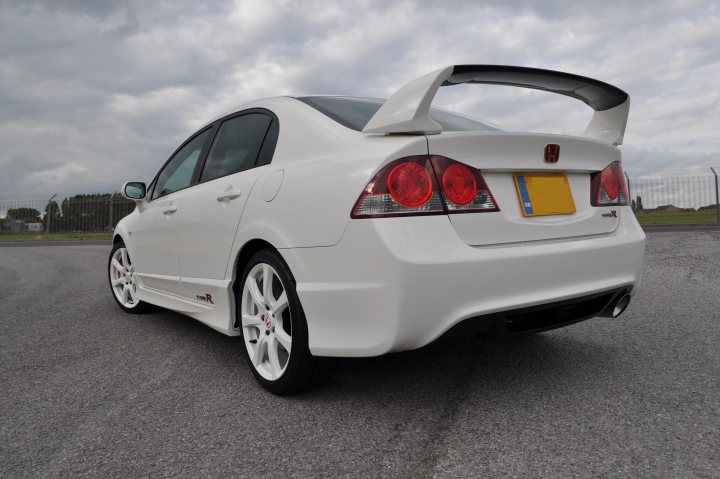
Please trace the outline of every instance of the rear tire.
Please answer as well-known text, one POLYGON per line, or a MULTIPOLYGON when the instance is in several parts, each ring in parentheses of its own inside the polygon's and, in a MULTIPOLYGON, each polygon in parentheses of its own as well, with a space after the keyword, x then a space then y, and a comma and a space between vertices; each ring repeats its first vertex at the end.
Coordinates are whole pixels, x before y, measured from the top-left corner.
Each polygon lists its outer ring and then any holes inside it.
POLYGON ((133 265, 128 251, 123 241, 114 244, 109 257, 108 264, 108 273, 109 283, 113 297, 123 311, 133 314, 139 314, 147 311, 149 307, 148 304, 137 299, 137 282, 133 265))
POLYGON ((278 253, 268 248, 254 254, 243 269, 237 301, 237 313, 240 326, 244 355, 253 374, 260 384, 269 392, 279 395, 298 393, 326 382, 333 374, 337 362, 334 358, 314 357, 309 351, 306 319, 296 291, 296 283, 288 267, 278 253))

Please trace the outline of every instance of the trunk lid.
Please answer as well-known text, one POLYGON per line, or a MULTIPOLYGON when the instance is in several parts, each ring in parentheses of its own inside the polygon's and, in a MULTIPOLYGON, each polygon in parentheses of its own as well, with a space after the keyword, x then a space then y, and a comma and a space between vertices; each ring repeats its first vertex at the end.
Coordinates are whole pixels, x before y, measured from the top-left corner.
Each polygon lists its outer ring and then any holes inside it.
POLYGON ((429 154, 444 156, 481 170, 484 178, 499 208, 500 212, 486 212, 449 215, 450 222, 462 240, 472 246, 547 240, 611 233, 619 226, 620 207, 593 207, 590 203, 590 185, 591 173, 602 170, 614 161, 619 161, 621 156, 618 148, 599 141, 559 135, 500 132, 444 132, 440 134, 427 136, 429 154), (527 217, 523 215, 523 210, 514 178, 515 174, 535 174, 552 173, 566 175, 576 209, 575 213, 556 215, 527 217), (549 144, 559 144, 559 157, 557 163, 546 163, 545 158, 545 147, 549 144))

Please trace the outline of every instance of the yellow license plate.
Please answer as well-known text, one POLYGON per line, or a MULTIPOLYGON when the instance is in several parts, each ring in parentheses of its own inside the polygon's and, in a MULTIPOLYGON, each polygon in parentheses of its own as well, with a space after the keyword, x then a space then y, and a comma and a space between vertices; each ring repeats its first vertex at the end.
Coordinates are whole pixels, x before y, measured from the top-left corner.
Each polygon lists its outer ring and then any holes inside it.
POLYGON ((576 210, 571 191, 566 175, 562 174, 514 174, 514 180, 521 206, 521 211, 525 217, 554 215, 573 214, 576 210))

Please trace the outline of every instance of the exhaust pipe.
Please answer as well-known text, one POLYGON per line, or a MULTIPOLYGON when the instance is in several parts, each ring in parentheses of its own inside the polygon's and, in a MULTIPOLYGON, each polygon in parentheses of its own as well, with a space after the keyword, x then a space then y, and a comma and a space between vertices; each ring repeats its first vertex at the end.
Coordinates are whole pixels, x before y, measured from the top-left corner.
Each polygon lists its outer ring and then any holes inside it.
POLYGON ((614 300, 603 312, 600 316, 605 317, 617 318, 625 311, 628 306, 630 302, 631 296, 626 293, 621 295, 618 299, 614 300))

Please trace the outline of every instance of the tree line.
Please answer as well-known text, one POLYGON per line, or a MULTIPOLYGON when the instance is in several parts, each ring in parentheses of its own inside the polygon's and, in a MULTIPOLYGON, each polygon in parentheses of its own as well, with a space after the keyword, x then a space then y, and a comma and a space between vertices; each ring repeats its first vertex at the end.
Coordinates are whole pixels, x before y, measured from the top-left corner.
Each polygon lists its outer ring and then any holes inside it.
POLYGON ((118 193, 111 194, 82 194, 64 198, 60 204, 54 200, 46 204, 42 212, 35 208, 28 207, 8 208, 5 220, 0 219, 0 228, 7 228, 10 220, 18 220, 24 223, 43 223, 43 229, 47 229, 48 221, 52 231, 80 231, 84 232, 109 230, 113 228, 119 220, 134 210, 135 203, 124 198, 118 193))

